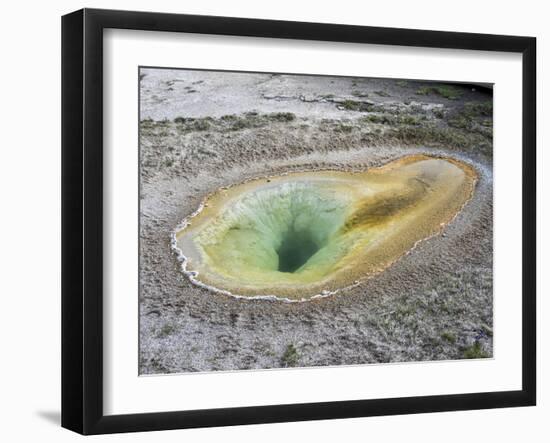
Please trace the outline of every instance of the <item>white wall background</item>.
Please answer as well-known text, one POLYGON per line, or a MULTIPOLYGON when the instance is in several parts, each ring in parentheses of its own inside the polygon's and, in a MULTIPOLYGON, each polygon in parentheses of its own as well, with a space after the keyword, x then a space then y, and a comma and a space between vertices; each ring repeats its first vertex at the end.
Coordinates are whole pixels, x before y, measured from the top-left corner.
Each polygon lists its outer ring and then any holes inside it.
MULTIPOLYGON (((181 2, 133 0, 20 2, 4 2, 2 9, 0 85, 0 126, 3 136, 0 140, 0 298, 0 438, 8 442, 31 441, 67 442, 84 439, 59 427, 60 401, 60 15, 82 7, 125 9, 323 22, 536 36, 538 40, 539 203, 547 202, 539 210, 539 226, 550 223, 549 180, 543 177, 543 171, 550 175, 550 156, 543 153, 544 122, 550 120, 550 113, 542 111, 550 102, 549 92, 543 85, 543 77, 550 75, 550 34, 544 2, 532 0, 484 2, 465 0, 448 3, 424 0, 412 1, 361 2, 348 0, 335 2, 280 0, 271 2, 236 0, 202 0, 198 2, 181 2)), ((120 435, 96 437, 94 441, 135 441, 139 442, 198 441, 253 442, 363 440, 442 442, 517 441, 544 442, 550 440, 550 385, 548 381, 550 326, 544 315, 550 308, 545 295, 550 288, 550 280, 547 273, 539 279, 539 407, 527 408, 358 419, 120 435)), ((539 276, 550 264, 549 236, 539 230, 539 276)))

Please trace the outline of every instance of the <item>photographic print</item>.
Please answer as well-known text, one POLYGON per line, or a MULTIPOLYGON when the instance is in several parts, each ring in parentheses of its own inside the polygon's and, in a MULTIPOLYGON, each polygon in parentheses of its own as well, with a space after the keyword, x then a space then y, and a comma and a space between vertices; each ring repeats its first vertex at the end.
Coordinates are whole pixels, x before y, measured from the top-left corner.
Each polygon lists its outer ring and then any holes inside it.
POLYGON ((449 83, 441 81, 197 70, 156 67, 139 67, 139 227, 139 373, 143 375, 334 366, 489 358, 493 357, 493 89, 491 84, 449 83))

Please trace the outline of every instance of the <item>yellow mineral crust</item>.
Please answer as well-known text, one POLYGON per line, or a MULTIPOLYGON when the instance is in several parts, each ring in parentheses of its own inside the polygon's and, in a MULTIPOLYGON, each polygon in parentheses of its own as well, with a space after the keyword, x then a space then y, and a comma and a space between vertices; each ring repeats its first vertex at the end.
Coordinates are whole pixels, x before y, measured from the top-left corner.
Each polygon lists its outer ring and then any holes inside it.
POLYGON ((185 257, 184 269, 194 282, 215 289, 246 297, 273 296, 293 301, 306 300, 318 295, 326 295, 355 284, 383 270, 414 247, 418 242, 439 233, 455 216, 470 198, 475 186, 477 175, 472 167, 458 160, 416 155, 405 157, 363 172, 337 171, 309 171, 256 179, 219 190, 208 197, 202 210, 188 220, 176 234, 177 247, 185 257))

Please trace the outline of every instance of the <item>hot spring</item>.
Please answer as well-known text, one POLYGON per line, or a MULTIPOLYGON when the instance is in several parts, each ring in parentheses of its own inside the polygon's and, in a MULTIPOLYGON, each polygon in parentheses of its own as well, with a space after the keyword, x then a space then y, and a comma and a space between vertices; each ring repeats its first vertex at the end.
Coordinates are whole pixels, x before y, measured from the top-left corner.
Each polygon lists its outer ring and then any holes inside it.
POLYGON ((327 295, 354 284, 383 270, 415 246, 417 242, 440 232, 456 215, 471 196, 476 183, 476 173, 472 167, 456 160, 416 155, 402 158, 380 167, 361 172, 337 171, 318 171, 291 173, 275 177, 257 179, 218 190, 206 199, 202 208, 184 222, 175 234, 175 244, 183 259, 184 272, 196 283, 221 291, 246 297, 273 296, 294 301, 306 300, 318 295, 327 295))

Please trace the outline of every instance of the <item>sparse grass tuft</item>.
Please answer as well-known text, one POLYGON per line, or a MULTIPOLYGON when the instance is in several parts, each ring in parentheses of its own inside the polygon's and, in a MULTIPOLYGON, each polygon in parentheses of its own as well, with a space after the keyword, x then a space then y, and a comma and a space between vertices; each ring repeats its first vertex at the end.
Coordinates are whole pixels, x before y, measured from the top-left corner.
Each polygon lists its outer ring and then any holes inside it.
POLYGON ((462 92, 456 88, 452 86, 444 85, 440 85, 438 86, 427 86, 419 88, 416 92, 417 95, 425 95, 436 94, 448 99, 449 100, 457 100, 462 96, 462 92))
POLYGON ((181 116, 174 118, 174 123, 179 124, 177 125, 182 125, 182 129, 186 131, 204 131, 210 129, 210 122, 214 120, 210 117, 199 118, 195 118, 185 117, 181 116))
POLYGON ((448 120, 448 125, 456 128, 470 130, 473 124, 473 120, 469 118, 462 114, 457 114, 455 117, 448 120))
POLYGON ((493 101, 487 101, 485 102, 469 102, 464 105, 464 112, 471 116, 481 116, 492 117, 493 113, 493 101))
POLYGON ((290 112, 279 112, 277 113, 269 114, 268 117, 269 119, 280 122, 289 122, 295 120, 296 118, 295 114, 294 114, 290 112))
POLYGON ((248 112, 242 116, 236 115, 226 115, 221 117, 222 121, 232 122, 230 129, 234 131, 250 128, 256 128, 264 126, 272 122, 276 122, 287 123, 295 120, 296 118, 295 114, 288 112, 280 112, 260 115, 256 112, 248 112))
POLYGON ((393 116, 383 115, 385 114, 380 115, 376 114, 371 114, 364 117, 363 121, 371 123, 380 124, 392 124, 393 119, 391 117, 393 116))
POLYGON ((421 118, 411 115, 402 115, 400 119, 402 124, 409 125, 416 125, 420 124, 420 122, 421 118))
POLYGON ((465 349, 463 354, 464 358, 468 359, 472 359, 487 358, 490 356, 484 351, 483 350, 479 341, 476 341, 473 345, 465 349))
POLYGON ((172 325, 168 324, 165 324, 160 330, 157 334, 158 339, 159 338, 163 338, 167 337, 172 334, 175 330, 175 329, 172 325))
POLYGON ((371 123, 389 125, 396 125, 400 124, 407 125, 419 125, 422 118, 412 115, 404 114, 406 115, 382 114, 371 114, 364 117, 363 121, 371 123))
POLYGON ((488 131, 479 127, 492 128, 492 121, 493 105, 491 100, 487 102, 470 102, 465 104, 460 111, 456 113, 453 117, 448 120, 448 125, 457 128, 472 131, 472 130, 484 133, 488 131))
POLYGON ((353 126, 348 125, 341 123, 337 125, 332 129, 336 132, 345 133, 350 133, 354 130, 353 126))
POLYGON ((416 92, 417 95, 428 95, 433 92, 433 89, 430 87, 420 87, 416 92))
POLYGON ((210 128, 210 124, 208 120, 206 119, 200 119, 193 122, 193 129, 197 130, 198 131, 204 131, 209 129, 210 128))
POLYGON ((389 136, 400 142, 408 144, 416 144, 459 149, 480 150, 490 155, 492 152, 492 141, 484 135, 473 132, 468 132, 457 129, 436 127, 427 125, 421 126, 409 126, 403 125, 396 128, 391 128, 387 134, 389 136))
POLYGON ((298 352, 294 345, 293 344, 289 344, 286 349, 281 359, 282 364, 286 367, 295 367, 298 362, 299 357, 298 352))
POLYGON ((459 99, 462 95, 461 91, 453 87, 449 86, 440 86, 435 88, 436 93, 447 99, 451 100, 455 100, 459 99))
MULTIPOLYGON (((384 107, 384 106, 374 104, 373 102, 367 101, 360 101, 352 100, 348 99, 341 102, 336 102, 336 103, 340 110, 342 108, 348 110, 362 112, 381 112, 392 113, 393 111, 384 107)), ((396 114, 399 111, 395 111, 396 114)))
POLYGON ((357 101, 353 100, 344 100, 341 105, 347 110, 352 110, 357 111, 361 107, 361 103, 357 101))
POLYGON ((231 130, 236 131, 244 129, 250 127, 252 127, 252 125, 248 124, 246 120, 244 119, 239 119, 235 121, 231 127, 231 130))
POLYGON ((448 331, 446 331, 441 334, 441 338, 452 344, 455 344, 456 342, 456 336, 452 333, 448 331))

